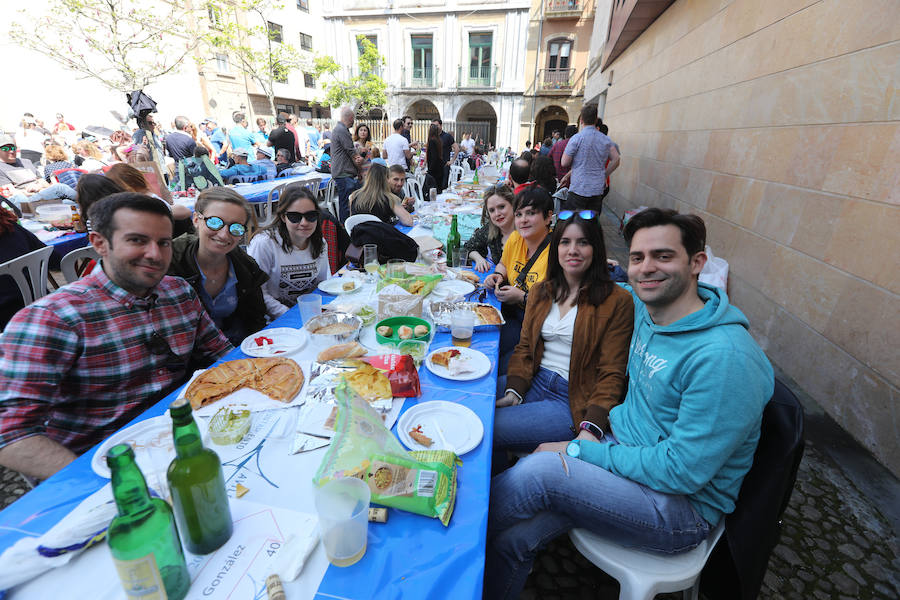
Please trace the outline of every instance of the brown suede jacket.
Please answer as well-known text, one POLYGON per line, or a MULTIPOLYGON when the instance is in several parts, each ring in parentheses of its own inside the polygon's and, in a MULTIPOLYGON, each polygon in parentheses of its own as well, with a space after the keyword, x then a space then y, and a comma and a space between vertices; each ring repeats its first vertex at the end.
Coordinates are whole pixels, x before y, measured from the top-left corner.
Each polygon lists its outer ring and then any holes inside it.
MULTIPOLYGON (((608 411, 624 399, 626 369, 634 321, 634 308, 631 294, 618 286, 613 286, 613 291, 601 305, 595 306, 588 303, 585 291, 579 295, 570 361, 568 385, 570 408, 575 426, 585 419, 608 431, 608 411)), ((544 347, 541 335, 541 328, 553 305, 549 282, 543 281, 530 291, 520 339, 511 358, 508 369, 507 388, 515 390, 523 398, 530 387, 533 376, 539 371, 544 347)))

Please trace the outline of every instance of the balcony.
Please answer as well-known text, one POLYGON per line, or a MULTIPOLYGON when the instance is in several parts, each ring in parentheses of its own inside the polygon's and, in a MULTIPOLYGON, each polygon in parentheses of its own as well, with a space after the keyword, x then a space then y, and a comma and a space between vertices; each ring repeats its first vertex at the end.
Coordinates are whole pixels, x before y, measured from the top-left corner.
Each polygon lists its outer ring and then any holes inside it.
POLYGON ((402 88, 418 89, 433 89, 439 87, 438 78, 438 73, 439 69, 436 67, 415 67, 411 68, 403 67, 401 85, 402 88))
POLYGON ((589 6, 588 0, 544 0, 544 17, 547 19, 564 19, 581 17, 582 11, 586 4, 589 6))
POLYGON ((575 69, 540 69, 538 77, 537 86, 540 93, 558 95, 569 95, 579 91, 583 84, 583 72, 579 72, 575 69))
POLYGON ((497 85, 497 66, 471 66, 467 68, 460 65, 458 71, 458 88, 494 89, 497 85))

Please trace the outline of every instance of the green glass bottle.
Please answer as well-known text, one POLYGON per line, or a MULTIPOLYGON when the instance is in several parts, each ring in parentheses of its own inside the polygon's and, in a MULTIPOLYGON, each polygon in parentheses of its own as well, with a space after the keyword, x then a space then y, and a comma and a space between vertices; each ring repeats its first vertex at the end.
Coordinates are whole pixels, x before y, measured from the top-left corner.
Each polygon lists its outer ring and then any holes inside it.
POLYGON ((112 447, 107 454, 107 462, 111 471, 112 491, 119 512, 109 525, 107 536, 109 547, 128 600, 183 599, 189 590, 191 581, 171 508, 163 499, 149 497, 145 480, 135 461, 133 448, 127 444, 119 444, 112 447))
POLYGON ((176 456, 168 467, 167 478, 171 493, 175 516, 186 548, 193 554, 208 554, 219 548, 231 537, 233 526, 220 459, 214 451, 204 447, 198 428, 193 418, 191 406, 186 399, 180 398, 170 405, 176 456))
POLYGON ((447 238, 447 264, 454 267, 459 265, 453 264, 453 249, 459 250, 461 243, 460 236, 458 232, 458 228, 457 215, 453 214, 452 217, 450 231, 447 238))
POLYGON ((476 166, 476 168, 473 177, 473 183, 474 185, 478 185, 479 183, 478 170, 476 166))

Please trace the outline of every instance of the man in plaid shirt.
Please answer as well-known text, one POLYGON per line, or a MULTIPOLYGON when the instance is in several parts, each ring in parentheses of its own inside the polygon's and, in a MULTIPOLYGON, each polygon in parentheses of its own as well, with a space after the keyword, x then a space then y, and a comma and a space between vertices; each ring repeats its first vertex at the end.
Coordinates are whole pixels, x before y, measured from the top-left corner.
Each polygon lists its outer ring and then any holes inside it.
POLYGON ((172 256, 173 221, 168 208, 157 199, 129 192, 109 196, 90 208, 93 229, 89 239, 102 258, 101 267, 92 274, 29 305, 15 315, 0 338, 0 464, 33 477, 45 479, 127 423, 186 380, 189 363, 207 365, 233 349, 205 311, 194 290, 183 279, 165 276, 172 256))

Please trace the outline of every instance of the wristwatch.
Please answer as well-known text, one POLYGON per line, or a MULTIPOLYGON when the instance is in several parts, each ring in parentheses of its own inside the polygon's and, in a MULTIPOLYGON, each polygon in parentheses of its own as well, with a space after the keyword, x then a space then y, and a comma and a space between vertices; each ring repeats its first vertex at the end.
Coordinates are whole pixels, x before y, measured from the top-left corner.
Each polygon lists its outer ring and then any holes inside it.
POLYGON ((599 427, 589 421, 582 421, 579 426, 579 430, 585 430, 589 432, 595 436, 598 440, 603 439, 605 434, 603 430, 599 427))
POLYGON ((581 452, 580 440, 573 440, 567 445, 566 452, 567 455, 573 458, 578 458, 581 452))

